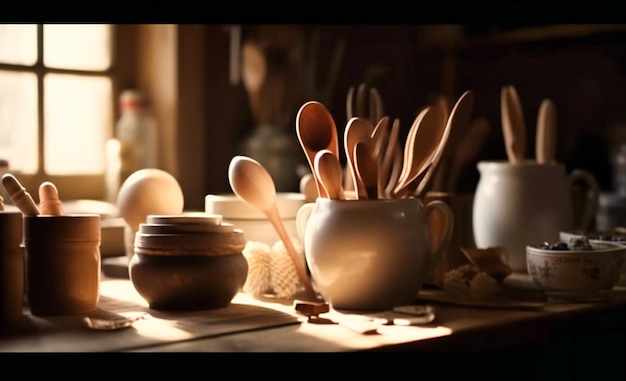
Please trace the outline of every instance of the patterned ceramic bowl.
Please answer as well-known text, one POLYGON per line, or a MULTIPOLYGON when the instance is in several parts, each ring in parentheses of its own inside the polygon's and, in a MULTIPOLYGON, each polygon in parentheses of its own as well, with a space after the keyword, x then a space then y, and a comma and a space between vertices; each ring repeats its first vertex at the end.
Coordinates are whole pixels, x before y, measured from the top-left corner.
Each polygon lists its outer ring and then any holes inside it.
POLYGON ((620 270, 626 258, 626 246, 606 242, 590 241, 591 250, 572 250, 568 249, 560 250, 542 248, 531 246, 526 246, 528 272, 533 282, 542 288, 548 297, 553 300, 584 301, 599 300, 607 296, 617 284, 620 278, 620 270))
MULTIPOLYGON (((603 231, 582 231, 578 230, 570 231, 560 231, 559 236, 560 240, 564 242, 569 242, 574 239, 585 237, 593 242, 608 243, 620 244, 626 246, 626 232, 622 228, 618 229, 603 231)), ((620 286, 626 286, 626 262, 625 260, 621 270, 620 278, 617 284, 620 286)))

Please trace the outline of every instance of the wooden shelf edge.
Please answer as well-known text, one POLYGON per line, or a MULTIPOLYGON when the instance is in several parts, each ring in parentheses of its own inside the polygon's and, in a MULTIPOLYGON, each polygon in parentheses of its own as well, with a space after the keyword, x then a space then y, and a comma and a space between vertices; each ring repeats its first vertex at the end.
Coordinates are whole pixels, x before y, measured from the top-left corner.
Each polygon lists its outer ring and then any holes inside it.
POLYGON ((563 25, 555 25, 536 27, 528 27, 515 30, 495 33, 487 36, 470 38, 461 43, 461 48, 466 49, 481 47, 488 47, 506 44, 545 41, 556 39, 564 39, 590 36, 595 35, 618 32, 626 32, 626 25, 622 24, 577 24, 575 25, 565 24, 563 25))

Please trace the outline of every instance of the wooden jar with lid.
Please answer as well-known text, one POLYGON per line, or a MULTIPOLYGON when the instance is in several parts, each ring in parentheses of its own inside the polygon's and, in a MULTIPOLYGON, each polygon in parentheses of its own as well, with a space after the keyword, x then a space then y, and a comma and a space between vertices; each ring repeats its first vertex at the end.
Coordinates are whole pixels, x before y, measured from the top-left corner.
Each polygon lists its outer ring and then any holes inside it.
POLYGON ((181 311, 198 310, 219 308, 228 306, 244 285, 248 271, 248 264, 242 253, 246 242, 243 231, 236 229, 230 224, 223 223, 220 215, 200 213, 187 213, 178 215, 149 215, 145 223, 140 224, 134 243, 134 253, 129 264, 129 277, 136 290, 148 303, 150 308, 158 310, 181 311))

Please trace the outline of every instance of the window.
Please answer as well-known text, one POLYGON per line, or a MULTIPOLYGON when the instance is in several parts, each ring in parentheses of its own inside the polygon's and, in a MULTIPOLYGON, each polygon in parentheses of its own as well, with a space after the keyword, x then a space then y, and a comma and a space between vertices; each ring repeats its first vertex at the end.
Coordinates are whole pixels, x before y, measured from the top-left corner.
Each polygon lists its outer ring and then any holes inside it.
POLYGON ((115 93, 113 63, 113 26, 96 24, 47 24, 43 25, 27 24, 0 24, 0 159, 8 160, 10 169, 34 197, 41 182, 47 179, 56 183, 62 199, 87 198, 102 198, 104 194, 105 148, 106 140, 113 136, 115 93))

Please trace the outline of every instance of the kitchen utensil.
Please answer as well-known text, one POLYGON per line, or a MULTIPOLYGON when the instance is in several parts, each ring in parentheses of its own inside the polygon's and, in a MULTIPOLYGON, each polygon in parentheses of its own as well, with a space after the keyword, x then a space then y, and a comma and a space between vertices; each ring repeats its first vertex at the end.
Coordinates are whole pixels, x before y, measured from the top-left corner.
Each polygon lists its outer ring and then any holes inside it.
MULTIPOLYGON (((465 137, 469 134, 468 130, 471 124, 469 119, 464 121, 459 121, 456 126, 452 126, 446 145, 441 157, 440 162, 433 176, 432 183, 429 191, 450 192, 446 187, 450 180, 452 163, 458 150, 463 150, 468 139, 465 137)), ((437 102, 444 110, 446 117, 446 124, 450 114, 450 104, 446 96, 441 96, 437 98, 437 102)), ((467 115, 468 119, 471 116, 467 115)))
MULTIPOLYGON (((338 141, 336 125, 332 116, 322 103, 315 101, 311 101, 304 103, 298 112, 296 119, 296 130, 298 138, 306 156, 312 173, 314 173, 314 159, 317 152, 323 149, 328 149, 338 157, 338 141)), ((317 189, 319 196, 324 197, 328 196, 320 183, 318 178, 314 175, 317 189)))
POLYGON ((543 164, 549 163, 554 160, 556 149, 556 131, 557 127, 556 114, 554 103, 551 99, 544 99, 540 106, 537 123, 536 150, 536 159, 538 163, 543 164))
POLYGON ((40 213, 43 215, 63 215, 64 213, 63 207, 61 202, 59 199, 58 191, 56 187, 53 182, 48 181, 44 181, 40 186, 38 192, 40 201, 39 205, 40 213))
POLYGON ((328 195, 328 198, 335 199, 345 199, 345 198, 342 186, 342 167, 337 157, 333 153, 325 149, 320 151, 316 154, 314 163, 316 174, 322 184, 328 195))
POLYGON ((358 142, 354 147, 354 161, 356 176, 358 180, 362 183, 365 190, 365 197, 357 195, 359 199, 367 198, 368 199, 378 199, 378 162, 370 144, 366 142, 358 142))
POLYGON ((386 185, 384 189, 384 193, 387 198, 391 198, 394 196, 392 194, 393 190, 397 184, 403 167, 404 159, 402 148, 399 141, 396 141, 394 151, 393 149, 394 154, 391 166, 391 171, 387 180, 386 185))
MULTIPOLYGON (((235 156, 231 161, 229 167, 228 174, 230 185, 237 197, 265 213, 277 232, 284 244, 297 272, 299 280, 310 298, 317 299, 317 297, 310 280, 307 274, 305 265, 295 249, 291 240, 287 233, 278 213, 276 205, 276 191, 274 183, 271 177, 262 165, 255 160, 245 156, 235 156)), ((308 103, 313 105, 316 107, 315 103, 308 103)))
POLYGON ((392 196, 395 198, 405 198, 409 197, 416 192, 417 188, 424 179, 430 168, 432 167, 433 163, 429 162, 425 166, 421 168, 419 173, 414 176, 407 184, 396 193, 392 196))
POLYGON ((384 152, 387 142, 389 135, 389 118, 390 117, 386 116, 381 119, 375 127, 371 135, 372 142, 374 146, 374 151, 377 156, 381 156, 380 153, 384 152))
POLYGON ((506 151, 509 162, 516 164, 520 163, 524 160, 526 148, 526 129, 520 101, 515 87, 511 85, 506 85, 501 90, 501 120, 506 151))
POLYGON ((483 146, 490 128, 488 120, 482 116, 472 121, 462 140, 452 154, 448 163, 448 166, 444 168, 447 173, 444 180, 443 189, 448 192, 455 192, 456 187, 462 170, 466 167, 469 162, 475 159, 483 146))
POLYGON ((403 161, 401 171, 397 181, 392 190, 393 193, 397 193, 394 190, 403 186, 411 170, 413 164, 414 154, 415 136, 423 118, 429 112, 430 107, 425 108, 418 114, 408 132, 405 142, 403 153, 403 161))
POLYGON ((346 108, 346 114, 348 120, 354 117, 360 117, 369 119, 372 125, 376 125, 384 115, 384 107, 379 93, 377 89, 373 87, 368 88, 368 87, 365 83, 361 83, 357 88, 356 93, 356 100, 354 99, 355 95, 355 91, 354 87, 350 87, 348 92, 346 108))
MULTIPOLYGON (((406 178, 395 188, 395 193, 400 193, 420 175, 424 167, 431 161, 436 160, 435 154, 443 148, 447 134, 444 111, 438 104, 425 109, 423 117, 416 126, 417 129, 414 135, 410 147, 413 149, 409 151, 410 158, 408 162, 410 166, 406 173, 406 178)), ((427 181, 427 177, 430 172, 437 163, 433 162, 433 166, 429 168, 421 182, 427 181)), ((420 185, 415 189, 420 189, 420 185)))
POLYGON ((374 128, 371 123, 367 119, 359 117, 354 117, 349 120, 344 133, 344 145, 347 161, 347 167, 354 184, 354 188, 358 196, 362 197, 366 196, 365 190, 362 184, 356 175, 354 160, 353 158, 355 145, 359 142, 367 142, 371 145, 371 137, 374 128))
MULTIPOLYGON (((461 95, 455 104, 447 120, 443 122, 445 126, 438 145, 432 155, 432 165, 428 170, 424 178, 420 183, 417 189, 414 193, 417 197, 423 197, 430 189, 432 185, 432 178, 434 173, 438 167, 444 151, 445 151, 448 139, 452 130, 464 129, 470 119, 474 104, 474 97, 473 92, 468 90, 461 95)), ((437 106, 441 113, 443 114, 443 110, 441 110, 441 106, 437 106)))
POLYGON ((7 173, 2 176, 2 184, 14 205, 22 212, 24 216, 29 215, 38 215, 40 212, 32 197, 15 177, 11 173, 7 173))
POLYGON ((398 147, 398 142, 400 126, 399 119, 395 119, 385 145, 385 149, 374 153, 378 158, 380 168, 378 178, 379 188, 381 191, 381 197, 387 198, 391 196, 385 192, 385 188, 389 179, 389 172, 392 166, 396 150, 398 147))

